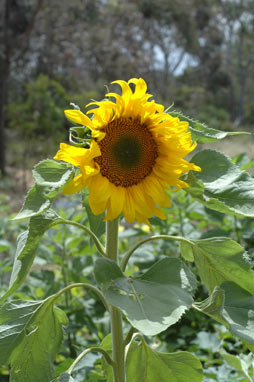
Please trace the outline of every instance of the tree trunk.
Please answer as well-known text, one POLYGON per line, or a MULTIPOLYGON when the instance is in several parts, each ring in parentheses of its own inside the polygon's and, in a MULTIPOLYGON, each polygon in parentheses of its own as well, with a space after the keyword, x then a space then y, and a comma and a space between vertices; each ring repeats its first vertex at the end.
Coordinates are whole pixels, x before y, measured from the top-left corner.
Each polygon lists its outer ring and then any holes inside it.
POLYGON ((10 64, 9 49, 9 26, 10 16, 11 0, 5 0, 4 13, 3 41, 3 54, 2 59, 0 65, 1 70, 0 71, 0 81, 1 85, 0 92, 0 171, 3 177, 6 173, 5 162, 5 143, 6 145, 5 138, 4 130, 5 122, 5 110, 7 103, 7 95, 9 71, 10 64))

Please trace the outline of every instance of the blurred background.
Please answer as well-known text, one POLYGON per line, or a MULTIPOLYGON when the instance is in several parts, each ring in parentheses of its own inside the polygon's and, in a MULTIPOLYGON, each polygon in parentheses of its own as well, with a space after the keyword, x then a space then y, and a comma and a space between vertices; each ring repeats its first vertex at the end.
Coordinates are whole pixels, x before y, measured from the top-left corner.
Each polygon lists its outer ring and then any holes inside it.
MULTIPOLYGON (((0 29, 0 155, 1 188, 25 191, 31 181, 31 169, 38 161, 53 156, 62 140, 68 141, 68 123, 65 119, 63 111, 73 101, 85 112, 85 105, 92 99, 101 100, 111 82, 120 79, 127 80, 132 77, 142 77, 147 81, 149 90, 155 97, 156 101, 169 106, 205 123, 210 127, 229 131, 233 130, 250 131, 254 121, 254 105, 253 101, 254 87, 254 0, 248 0, 85 0, 1 0, 0 5, 1 20, 0 29)), ((222 145, 227 154, 251 150, 250 137, 228 139, 222 145)))
MULTIPOLYGON (((161 103, 219 130, 254 132, 254 0, 0 0, 0 296, 7 290, 19 234, 27 228, 27 220, 11 221, 23 203, 25 193, 33 182, 31 169, 38 161, 53 157, 62 141, 68 142, 69 123, 64 116, 64 109, 69 108, 71 102, 78 104, 83 112, 90 100, 102 100, 111 81, 142 76, 148 84, 148 91, 161 103)), ((72 282, 93 282, 93 255, 95 251, 90 240, 75 227, 67 226, 62 229, 50 230, 41 241, 34 264, 23 286, 15 294, 14 299, 44 299, 72 282)), ((200 358, 206 372, 204 382, 250 381, 242 373, 225 364, 220 349, 245 357, 247 363, 254 362, 254 357, 250 359, 247 347, 227 330, 199 312, 190 310, 180 323, 169 328, 156 339, 160 351, 188 350, 200 358)), ((254 236, 254 221, 250 218, 239 218, 207 209, 184 192, 172 195, 172 207, 167 214, 167 221, 152 220, 155 232, 185 236, 191 239, 201 239, 213 236, 226 236, 242 244, 253 260, 254 236)), ((77 290, 66 295, 60 306, 67 314, 70 322, 56 363, 58 375, 66 370, 77 355, 87 346, 97 344, 109 330, 108 320, 100 303, 93 296, 77 290)), ((233 157, 239 167, 254 170, 254 142, 253 134, 230 137, 211 146, 233 157)), ((131 269, 143 272, 164 254, 175 255, 180 253, 176 242, 159 241, 143 247, 132 256, 131 269)), ((57 200, 54 208, 64 218, 88 225, 88 215, 76 199, 64 197, 57 200)), ((122 254, 132 244, 147 234, 149 227, 134 225, 120 232, 122 254)), ((9 382, 9 366, 0 366, 0 382, 9 382)), ((92 354, 85 366, 93 370, 98 357, 92 354)), ((82 368, 76 380, 81 382, 89 380, 82 368)), ((199 298, 204 299, 208 294, 200 287, 199 298)), ((103 237, 103 229, 98 225, 96 234, 103 237)), ((111 85, 111 91, 119 91, 119 86, 111 85)), ((98 378, 92 377, 89 381, 102 380, 98 378)), ((98 367, 96 373, 103 373, 98 367)))

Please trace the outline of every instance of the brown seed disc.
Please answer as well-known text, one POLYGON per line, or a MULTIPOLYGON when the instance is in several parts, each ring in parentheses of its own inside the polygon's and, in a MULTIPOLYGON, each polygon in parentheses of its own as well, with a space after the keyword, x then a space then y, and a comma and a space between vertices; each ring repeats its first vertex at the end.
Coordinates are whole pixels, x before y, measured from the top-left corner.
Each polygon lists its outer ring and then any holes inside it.
POLYGON ((118 118, 109 123, 103 130, 106 134, 104 138, 98 142, 102 155, 93 159, 99 164, 101 174, 106 177, 109 181, 117 186, 128 187, 139 184, 146 176, 150 174, 158 156, 157 146, 152 134, 144 124, 142 125, 138 119, 133 120, 125 118, 118 118))

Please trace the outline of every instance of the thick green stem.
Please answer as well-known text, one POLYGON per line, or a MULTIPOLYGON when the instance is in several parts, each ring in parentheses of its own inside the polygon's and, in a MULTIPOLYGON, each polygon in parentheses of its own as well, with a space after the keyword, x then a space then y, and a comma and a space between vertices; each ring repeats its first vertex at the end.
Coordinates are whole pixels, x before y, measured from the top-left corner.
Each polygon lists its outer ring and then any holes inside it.
MULTIPOLYGON (((114 363, 113 371, 114 377, 114 382, 125 382, 125 349, 123 336, 122 323, 122 317, 121 313, 119 309, 113 306, 110 307, 111 318, 112 345, 112 356, 114 363)), ((118 219, 107 222, 106 229, 106 256, 110 259, 118 263, 118 219)))
POLYGON ((114 382, 125 382, 125 350, 123 337, 122 324, 122 317, 121 313, 118 308, 111 306, 111 321, 112 343, 112 352, 113 350, 112 357, 115 363, 115 367, 113 368, 114 374, 114 382))
POLYGON ((116 219, 112 221, 107 221, 106 226, 106 256, 117 263, 118 261, 118 219, 116 219))

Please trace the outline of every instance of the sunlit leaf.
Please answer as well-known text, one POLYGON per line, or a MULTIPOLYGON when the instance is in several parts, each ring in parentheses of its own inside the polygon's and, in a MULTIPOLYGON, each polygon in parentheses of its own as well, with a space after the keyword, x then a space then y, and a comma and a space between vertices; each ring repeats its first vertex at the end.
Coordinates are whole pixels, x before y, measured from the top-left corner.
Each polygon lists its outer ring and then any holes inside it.
POLYGON ((189 173, 186 180, 190 187, 185 189, 187 192, 211 209, 224 213, 241 216, 254 217, 254 179, 247 173, 240 170, 240 168, 233 163, 230 158, 223 154, 213 150, 204 150, 193 156, 192 161, 201 168, 201 173, 189 173))
POLYGON ((53 380, 52 382, 75 382, 75 381, 70 374, 66 373, 62 373, 64 374, 61 374, 58 378, 53 380))
POLYGON ((254 343, 254 296, 245 290, 241 288, 237 285, 231 282, 226 282, 221 286, 225 293, 225 301, 224 305, 223 316, 229 324, 230 329, 234 335, 240 336, 238 337, 249 342, 253 345, 254 343))
POLYGON ((180 251, 182 256, 186 261, 190 261, 190 262, 194 261, 193 251, 192 247, 188 244, 184 242, 181 242, 180 245, 180 251))
POLYGON ((233 131, 227 132, 210 128, 205 124, 198 121, 193 120, 179 112, 173 111, 173 112, 168 113, 174 117, 178 117, 180 120, 185 121, 189 123, 189 129, 190 129, 193 141, 195 141, 198 143, 208 143, 215 142, 219 140, 223 139, 228 136, 237 135, 242 135, 251 134, 247 132, 235 132, 233 131))
POLYGON ((232 160, 234 164, 236 164, 241 170, 245 170, 253 166, 254 166, 254 161, 250 159, 246 153, 243 153, 236 155, 232 160))
POLYGON ((209 298, 200 303, 195 303, 193 306, 197 309, 208 315, 224 325, 235 335, 248 342, 253 345, 254 343, 254 296, 250 293, 242 288, 238 285, 232 282, 225 282, 219 287, 217 286, 209 298))
POLYGON ((189 246, 189 251, 192 251, 193 256, 200 276, 202 281, 211 293, 215 286, 220 284, 225 281, 232 281, 251 293, 254 293, 254 274, 248 261, 244 249, 238 243, 227 237, 218 237, 216 238, 211 238, 200 240, 192 240, 192 244, 185 243, 185 247, 189 246))
POLYGON ((193 307, 202 312, 208 315, 220 323, 224 325, 228 328, 229 328, 229 326, 227 322, 223 317, 223 316, 222 312, 224 308, 225 298, 225 294, 224 290, 220 287, 216 286, 208 298, 201 302, 197 302, 193 304, 193 307))
POLYGON ((0 307, 0 365, 7 364, 12 352, 19 344, 23 339, 25 334, 24 330, 25 326, 30 319, 32 315, 39 307, 41 303, 40 301, 21 301, 20 300, 6 303, 0 307))
POLYGON ((178 382, 187 382, 185 381, 199 382, 203 381, 202 367, 200 361, 193 355, 187 352, 165 353, 158 352, 152 349, 142 341, 139 342, 133 341, 129 349, 128 350, 126 364, 127 382, 137 382, 144 381, 144 375, 146 382, 156 382, 154 381, 167 382, 171 381, 178 382))
POLYGON ((181 316, 192 303, 192 294, 196 286, 196 281, 194 276, 188 268, 176 258, 164 258, 151 267, 148 271, 138 278, 134 278, 128 277, 122 273, 120 269, 113 261, 106 259, 97 259, 95 267, 95 275, 98 282, 102 286, 105 297, 109 303, 120 308, 134 327, 147 335, 153 335, 159 333, 179 320, 181 316))
MULTIPOLYGON (((247 377, 248 381, 253 382, 253 379, 250 377, 249 372, 249 368, 248 361, 247 363, 244 359, 234 355, 228 353, 224 351, 222 352, 221 353, 222 357, 226 360, 227 363, 239 372, 244 376, 247 377)), ((250 360, 250 369, 253 369, 252 365, 253 363, 253 356, 254 355, 250 354, 251 359, 250 360)))
POLYGON ((11 363, 11 381, 18 382, 35 382, 33 381, 47 382, 52 378, 54 370, 53 363, 61 342, 63 333, 62 326, 67 324, 67 319, 64 312, 54 306, 55 297, 54 295, 47 299, 42 301, 25 301, 19 300, 6 303, 0 308, 0 357, 1 363, 11 363))
POLYGON ((28 192, 21 210, 18 214, 18 215, 14 217, 14 221, 15 220, 26 218, 33 216, 38 215, 45 211, 50 207, 51 203, 50 199, 45 196, 44 192, 44 188, 36 185, 34 185, 28 192))
POLYGON ((29 191, 27 195, 23 206, 21 210, 18 214, 14 219, 21 219, 30 217, 38 215, 49 208, 51 204, 69 181, 73 175, 73 168, 70 164, 58 162, 51 160, 45 160, 36 165, 33 171, 33 175, 35 180, 35 184, 29 191))
POLYGON ((28 230, 20 234, 18 238, 17 244, 17 248, 13 267, 8 291, 4 295, 0 300, 0 303, 4 301, 4 300, 16 291, 23 282, 33 263, 40 240, 45 232, 53 222, 61 221, 61 219, 53 210, 48 210, 39 216, 35 216, 31 218, 29 223, 28 230))

